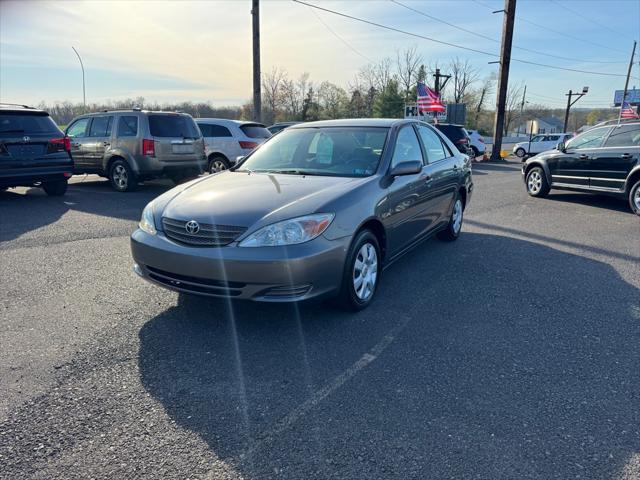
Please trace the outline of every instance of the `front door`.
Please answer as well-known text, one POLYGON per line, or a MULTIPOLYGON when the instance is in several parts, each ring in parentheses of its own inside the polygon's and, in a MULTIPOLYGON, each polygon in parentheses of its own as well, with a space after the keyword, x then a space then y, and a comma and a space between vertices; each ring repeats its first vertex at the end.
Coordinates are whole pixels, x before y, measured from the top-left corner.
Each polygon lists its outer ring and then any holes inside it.
POLYGON ((97 116, 93 117, 89 130, 89 134, 86 140, 87 151, 86 156, 87 171, 101 171, 103 166, 103 160, 106 150, 110 148, 111 144, 111 135, 113 120, 113 115, 97 116))
MULTIPOLYGON (((424 203, 426 199, 425 190, 430 187, 423 168, 422 174, 399 176, 391 179, 392 184, 388 187, 387 208, 383 214, 389 238, 388 244, 392 247, 389 252, 391 257, 409 245, 426 230, 428 220, 425 215, 424 203)), ((402 162, 419 160, 424 163, 421 147, 412 125, 406 125, 400 129, 397 136, 390 169, 402 162)))
POLYGON ((552 179, 553 186, 564 186, 582 188, 588 188, 590 173, 592 162, 595 156, 600 149, 605 138, 611 127, 598 127, 583 133, 573 138, 567 143, 563 152, 559 151, 548 160, 549 167, 552 179))
POLYGON ((590 187, 596 189, 603 189, 619 191, 624 190, 626 180, 632 168, 638 161, 640 157, 640 125, 635 123, 630 125, 615 126, 605 141, 604 146, 596 152, 591 162, 590 179, 590 187))
POLYGON ((74 163, 74 168, 77 173, 84 173, 86 166, 86 157, 87 147, 86 143, 88 131, 88 126, 90 122, 90 118, 80 118, 67 127, 65 133, 70 138, 71 152, 74 163))

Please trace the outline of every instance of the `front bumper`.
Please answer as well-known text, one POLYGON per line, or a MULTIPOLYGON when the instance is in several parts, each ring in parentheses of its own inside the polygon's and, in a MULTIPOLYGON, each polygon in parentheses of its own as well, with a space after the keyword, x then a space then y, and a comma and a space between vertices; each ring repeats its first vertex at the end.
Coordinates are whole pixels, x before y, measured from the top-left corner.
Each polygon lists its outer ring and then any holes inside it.
POLYGON ((333 295, 339 291, 346 256, 350 241, 349 237, 331 241, 322 236, 303 244, 281 247, 261 247, 255 248, 231 246, 217 248, 184 246, 169 239, 161 232, 153 236, 139 229, 131 235, 131 246, 135 272, 145 279, 157 285, 176 291, 208 296, 271 302, 289 302, 333 295))

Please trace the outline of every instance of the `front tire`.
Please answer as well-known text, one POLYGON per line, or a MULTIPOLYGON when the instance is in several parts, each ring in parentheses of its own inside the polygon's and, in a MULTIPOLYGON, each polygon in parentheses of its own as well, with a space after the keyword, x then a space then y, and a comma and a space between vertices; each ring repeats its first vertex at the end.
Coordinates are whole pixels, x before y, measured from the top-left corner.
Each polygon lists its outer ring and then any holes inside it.
POLYGON ((68 184, 67 178, 60 180, 47 182, 43 182, 42 187, 46 194, 50 196, 61 196, 65 194, 67 190, 68 184))
POLYGON ((629 202, 631 209, 636 215, 640 215, 640 179, 631 187, 629 194, 629 202))
POLYGON ((369 230, 363 230, 357 235, 352 243, 348 253, 343 274, 341 291, 339 297, 341 305, 347 310, 356 311, 362 310, 370 305, 376 293, 382 269, 380 249, 376 236, 369 230))
POLYGON ((515 152, 515 154, 517 157, 522 159, 526 155, 526 151, 522 148, 518 148, 515 152))
POLYGON ((221 156, 217 155, 212 157, 209 162, 209 168, 208 166, 209 173, 217 173, 221 171, 229 169, 230 165, 227 159, 221 156))
POLYGON ((446 228, 436 234, 439 239, 445 241, 455 241, 460 236, 462 225, 464 208, 462 200, 459 194, 456 194, 453 210, 448 224, 446 228))
POLYGON ((109 170, 109 181, 114 189, 120 192, 129 192, 135 190, 137 187, 137 180, 135 174, 128 164, 125 160, 119 159, 112 163, 109 170))
POLYGON ((527 193, 531 196, 540 198, 544 197, 549 193, 550 189, 545 173, 541 167, 533 167, 527 172, 526 179, 526 185, 527 193))

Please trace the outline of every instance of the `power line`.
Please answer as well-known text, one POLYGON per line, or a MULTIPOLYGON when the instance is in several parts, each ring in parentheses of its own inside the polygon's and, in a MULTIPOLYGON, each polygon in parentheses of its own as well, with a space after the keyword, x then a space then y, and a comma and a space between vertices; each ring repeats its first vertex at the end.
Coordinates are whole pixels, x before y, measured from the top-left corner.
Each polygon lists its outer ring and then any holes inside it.
POLYGON ((351 50, 358 55, 368 61, 372 63, 373 61, 369 58, 360 52, 351 45, 328 25, 328 24, 324 22, 318 13, 312 8, 309 9, 322 25, 323 25, 337 38, 351 50))
MULTIPOLYGON (((350 15, 308 3, 301 0, 292 0, 293 2, 340 16, 353 20, 380 28, 437 43, 460 49, 493 57, 497 57, 497 54, 460 45, 436 39, 404 30, 374 22, 350 15)), ((522 63, 554 69, 595 75, 615 77, 626 77, 626 75, 603 72, 599 72, 568 68, 528 61, 520 59, 512 58, 511 60, 522 63)))
MULTIPOLYGON (((396 0, 389 0, 389 1, 418 14, 462 31, 481 38, 500 44, 500 40, 469 30, 458 25, 453 24, 444 20, 431 15, 404 4, 396 0)), ((586 63, 611 64, 614 63, 628 63, 625 61, 587 61, 574 58, 566 57, 548 53, 514 45, 512 48, 536 54, 559 59, 586 63)))
MULTIPOLYGON (((571 35, 567 33, 550 28, 546 26, 527 19, 521 16, 517 15, 516 19, 523 22, 533 25, 537 27, 568 38, 593 45, 602 48, 621 53, 627 54, 628 52, 615 48, 601 44, 582 38, 571 35)), ((494 8, 478 0, 471 0, 476 3, 490 10, 494 8)), ((615 62, 618 63, 627 63, 626 62, 615 62)))
POLYGON ((556 0, 548 0, 551 2, 559 6, 567 11, 584 19, 591 22, 596 25, 609 31, 617 35, 620 35, 620 32, 615 30, 608 26, 590 18, 586 16, 580 12, 572 9, 561 3, 556 0))

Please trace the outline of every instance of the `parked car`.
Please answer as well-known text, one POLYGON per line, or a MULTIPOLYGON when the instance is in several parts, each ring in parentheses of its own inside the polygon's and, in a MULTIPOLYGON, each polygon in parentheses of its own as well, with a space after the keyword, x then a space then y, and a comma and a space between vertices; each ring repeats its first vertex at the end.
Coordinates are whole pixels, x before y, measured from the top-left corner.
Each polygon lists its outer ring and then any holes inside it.
POLYGON ((39 186, 49 195, 58 196, 66 192, 68 179, 73 175, 73 162, 70 152, 70 141, 61 131, 47 112, 26 106, 6 104, 0 104, 0 190, 20 186, 39 186))
POLYGON ((208 172, 213 173, 228 169, 236 163, 237 158, 245 156, 271 136, 271 134, 264 125, 255 122, 208 118, 200 118, 196 121, 205 139, 205 151, 208 161, 208 172))
POLYGON ((463 126, 459 125, 438 123, 433 125, 441 132, 453 143, 460 152, 472 156, 474 153, 471 147, 470 140, 468 133, 463 126))
POLYGON ((71 140, 71 152, 75 162, 75 174, 97 174, 108 178, 115 190, 123 192, 134 190, 139 181, 162 177, 168 177, 178 183, 203 172, 207 166, 202 135, 190 115, 176 112, 146 111, 138 109, 107 111, 79 116, 72 121, 66 129, 66 133, 71 140))
POLYGON ((266 128, 271 132, 272 136, 273 135, 277 133, 290 126, 295 125, 300 123, 302 122, 278 122, 266 128))
POLYGON ((485 154, 486 149, 485 142, 483 136, 479 134, 478 130, 471 130, 465 129, 468 134, 471 148, 473 151, 474 158, 485 154))
POLYGON ((289 127, 252 152, 236 167, 177 187, 155 199, 144 209, 138 230, 132 234, 131 243, 135 272, 148 281, 179 292, 269 302, 288 302, 337 295, 347 307, 358 310, 369 305, 375 294, 383 269, 422 240, 434 234, 444 240, 454 241, 460 235, 464 210, 474 191, 469 157, 458 152, 452 143, 430 125, 411 119, 358 119, 313 122, 289 127))
POLYGON ((533 136, 530 141, 516 143, 513 148, 513 152, 517 157, 522 158, 526 156, 531 156, 550 150, 555 149, 559 143, 567 142, 573 135, 569 133, 556 133, 554 134, 542 134, 533 136))
POLYGON ((640 120, 623 121, 619 124, 615 121, 603 126, 591 129, 570 139, 567 143, 561 143, 556 150, 552 150, 528 159, 523 165, 522 172, 527 191, 533 197, 545 197, 552 188, 586 192, 610 194, 627 199, 633 212, 640 215, 640 120))

